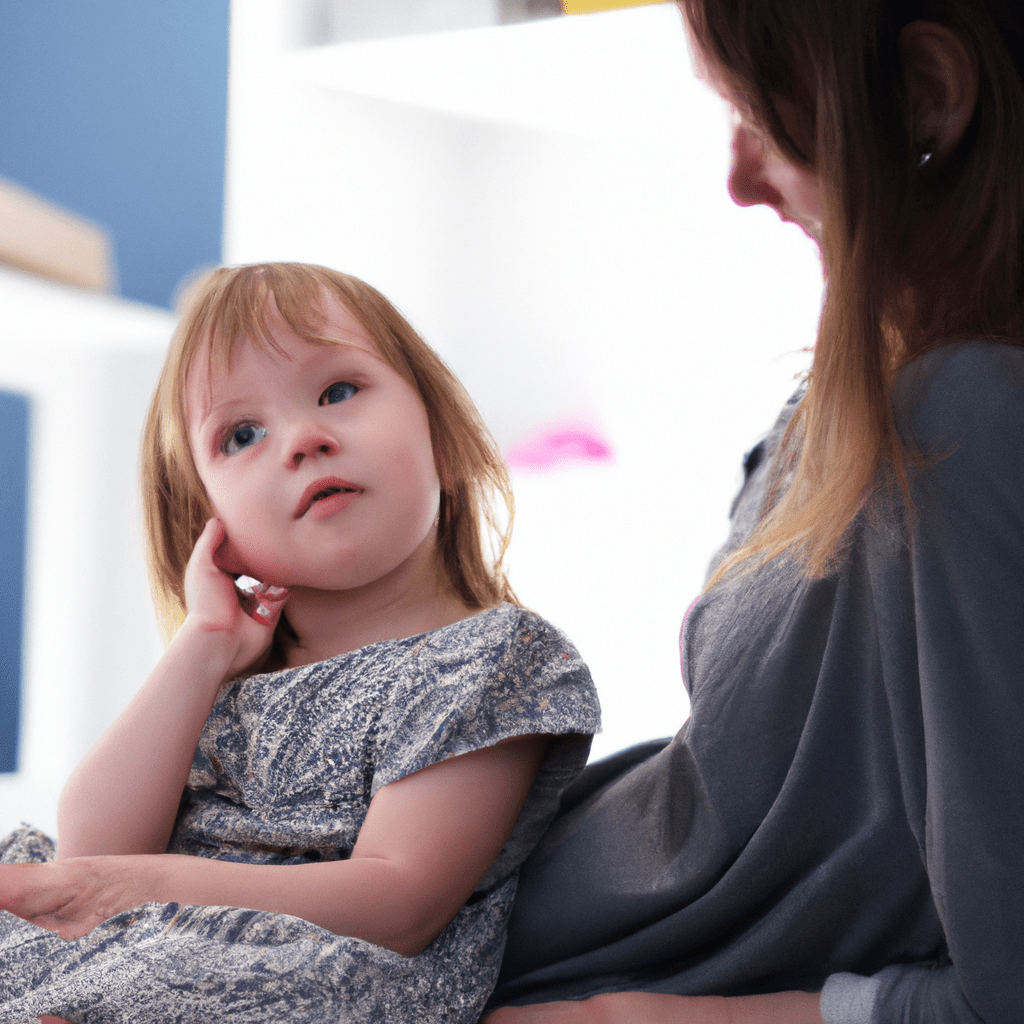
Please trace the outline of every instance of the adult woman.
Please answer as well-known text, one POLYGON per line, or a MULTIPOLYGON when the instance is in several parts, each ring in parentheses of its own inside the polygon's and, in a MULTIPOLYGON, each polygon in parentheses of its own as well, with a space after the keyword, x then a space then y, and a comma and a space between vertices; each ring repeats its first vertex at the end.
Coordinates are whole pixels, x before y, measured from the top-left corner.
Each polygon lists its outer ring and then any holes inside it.
POLYGON ((681 0, 699 70, 737 109, 730 191, 739 204, 766 203, 819 239, 829 278, 810 383, 748 460, 728 546, 684 628, 684 675, 693 700, 689 726, 669 743, 631 751, 587 771, 524 872, 492 1024, 528 1021, 757 1021, 844 1024, 933 1021, 996 1024, 1024 1019, 1024 767, 1015 747, 1024 730, 1024 257, 1024 12, 1015 0, 681 0))

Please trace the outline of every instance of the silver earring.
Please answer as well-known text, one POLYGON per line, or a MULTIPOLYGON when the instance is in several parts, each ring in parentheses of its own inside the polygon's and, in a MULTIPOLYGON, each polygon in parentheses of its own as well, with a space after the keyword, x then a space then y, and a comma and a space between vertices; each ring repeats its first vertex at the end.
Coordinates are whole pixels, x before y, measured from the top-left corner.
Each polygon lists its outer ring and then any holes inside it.
POLYGON ((918 169, 922 168, 929 162, 932 157, 933 153, 931 150, 925 150, 921 155, 918 162, 918 169))

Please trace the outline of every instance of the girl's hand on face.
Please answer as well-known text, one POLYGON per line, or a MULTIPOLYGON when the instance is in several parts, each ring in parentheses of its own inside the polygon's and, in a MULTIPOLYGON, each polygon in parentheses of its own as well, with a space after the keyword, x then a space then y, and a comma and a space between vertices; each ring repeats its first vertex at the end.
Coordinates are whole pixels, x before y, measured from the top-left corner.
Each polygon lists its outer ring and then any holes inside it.
POLYGON ((255 601, 248 602, 256 608, 251 616, 242 606, 243 598, 231 574, 219 567, 218 562, 227 538, 223 525, 217 518, 208 521, 196 544, 185 573, 185 588, 188 617, 196 628, 208 634, 220 634, 231 653, 231 666, 227 678, 234 676, 256 661, 269 647, 278 620, 287 598, 287 592, 281 588, 271 588, 255 601))
POLYGON ((72 940, 85 935, 102 922, 122 912, 147 902, 145 868, 151 858, 108 856, 74 858, 45 864, 0 864, 0 907, 31 923, 56 933, 63 939, 72 940))

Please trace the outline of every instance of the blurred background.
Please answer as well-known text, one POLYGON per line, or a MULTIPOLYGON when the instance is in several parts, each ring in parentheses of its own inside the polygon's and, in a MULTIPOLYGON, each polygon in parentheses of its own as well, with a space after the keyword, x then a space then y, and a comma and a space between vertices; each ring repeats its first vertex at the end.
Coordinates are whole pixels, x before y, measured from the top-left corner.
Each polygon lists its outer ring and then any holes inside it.
POLYGON ((0 0, 0 593, 0 831, 25 819, 52 831, 60 787, 75 763, 130 698, 160 653, 143 563, 136 483, 138 433, 174 321, 174 293, 192 274, 212 264, 291 259, 323 263, 363 277, 390 297, 462 377, 510 461, 518 504, 508 570, 521 599, 568 632, 592 667, 606 715, 594 755, 679 729, 688 711, 679 673, 678 630, 714 549, 722 542, 743 455, 766 431, 808 362, 821 295, 821 271, 813 244, 767 209, 739 210, 728 199, 729 125, 722 103, 694 78, 674 4, 533 0, 123 0, 0 0))

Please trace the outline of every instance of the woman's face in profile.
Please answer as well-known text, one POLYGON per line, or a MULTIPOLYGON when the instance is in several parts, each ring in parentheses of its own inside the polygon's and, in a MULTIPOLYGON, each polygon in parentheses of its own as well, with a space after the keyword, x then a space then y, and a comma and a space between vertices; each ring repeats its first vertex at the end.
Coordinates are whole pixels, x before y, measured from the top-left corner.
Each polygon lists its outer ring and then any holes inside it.
POLYGON ((767 205, 774 209, 784 221, 796 223, 816 242, 821 245, 822 212, 818 177, 812 170, 793 162, 779 152, 770 139, 758 128, 749 124, 731 100, 728 93, 719 91, 733 109, 732 158, 728 181, 729 192, 734 202, 742 206, 767 205))
POLYGON ((740 206, 767 205, 776 211, 783 220, 797 224, 820 246, 821 239, 822 211, 818 178, 814 172, 783 155, 763 130, 744 114, 743 106, 734 95, 726 77, 715 63, 699 46, 688 29, 695 73, 728 103, 732 112, 732 158, 728 180, 730 196, 740 206))

